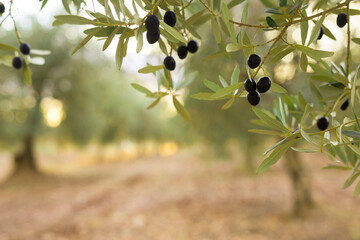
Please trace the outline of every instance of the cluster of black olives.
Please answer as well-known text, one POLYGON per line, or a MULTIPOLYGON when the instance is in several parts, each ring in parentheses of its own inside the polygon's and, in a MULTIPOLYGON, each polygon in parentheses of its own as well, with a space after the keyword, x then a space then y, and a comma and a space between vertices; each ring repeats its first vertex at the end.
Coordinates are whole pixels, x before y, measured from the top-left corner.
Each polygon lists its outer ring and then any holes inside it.
MULTIPOLYGON (((258 82, 255 81, 255 79, 246 79, 244 85, 245 89, 248 93, 247 98, 249 103, 254 106, 258 105, 260 101, 260 93, 264 93, 268 91, 271 87, 271 80, 269 77, 265 76, 261 78, 260 78, 258 82)), ((259 55, 255 54, 251 54, 248 59, 248 65, 251 69, 255 69, 256 68, 260 65, 261 61, 261 57, 259 55)))
MULTIPOLYGON (((347 23, 347 15, 344 13, 340 13, 339 15, 338 13, 337 19, 337 23, 338 27, 343 28, 347 23)), ((321 26, 319 35, 317 39, 319 40, 323 37, 324 33, 324 28, 322 27, 321 26)))
MULTIPOLYGON (((146 33, 147 40, 149 44, 153 44, 157 42, 159 40, 160 36, 160 32, 159 27, 160 23, 158 17, 155 15, 150 15, 146 18, 145 22, 145 26, 147 30, 147 35, 146 33)), ((171 11, 167 11, 164 15, 164 22, 168 25, 172 27, 174 27, 176 24, 177 19, 176 16, 175 12, 171 11)))
POLYGON ((264 93, 268 91, 270 89, 271 85, 271 80, 270 78, 265 76, 265 77, 260 78, 258 82, 257 82, 253 79, 246 79, 245 82, 244 87, 245 85, 245 89, 248 93, 247 98, 249 103, 254 106, 258 105, 260 101, 260 93, 264 93))
MULTIPOLYGON (((147 40, 150 44, 154 44, 155 43, 159 40, 160 36, 159 26, 160 24, 158 17, 154 15, 150 15, 146 18, 145 22, 145 26, 147 30, 147 40)), ((194 40, 190 40, 187 45, 188 46, 183 45, 179 46, 177 52, 180 59, 185 59, 188 53, 188 52, 193 53, 195 53, 198 49, 199 48, 198 43, 194 40)), ((171 11, 167 11, 164 15, 164 22, 168 25, 172 27, 176 25, 177 18, 175 12, 171 11)), ((173 71, 176 67, 176 63, 173 57, 171 56, 166 56, 163 62, 166 69, 173 71)))
MULTIPOLYGON (((323 131, 327 129, 329 125, 329 121, 328 117, 321 117, 317 119, 317 126, 319 130, 323 131)), ((341 105, 340 109, 343 111, 344 111, 348 108, 349 104, 349 99, 345 99, 347 100, 341 105)))
MULTIPOLYGON (((188 46, 183 45, 179 46, 178 51, 177 49, 178 57, 181 59, 185 59, 188 53, 188 52, 193 53, 195 53, 198 49, 198 43, 194 40, 190 40, 187 45, 188 46)), ((173 57, 171 56, 167 56, 164 60, 164 64, 165 68, 171 71, 172 71, 175 69, 176 65, 176 63, 173 57)))
MULTIPOLYGON (((329 121, 328 117, 321 117, 317 119, 317 126, 319 130, 323 131, 327 129, 329 125, 329 121)), ((341 28, 343 28, 347 23, 347 15, 344 13, 339 13, 337 17, 337 26, 341 28)), ((343 111, 344 111, 348 108, 349 104, 349 99, 348 99, 341 105, 340 109, 343 111)), ((319 37, 318 35, 318 39, 321 39, 324 33, 324 29, 325 28, 321 27, 319 37)))
MULTIPOLYGON (((15 69, 21 69, 23 67, 24 63, 24 62, 23 58, 19 56, 15 56, 12 61, 12 64, 15 69)), ((31 50, 31 48, 29 44, 27 43, 21 43, 19 47, 20 52, 24 55, 29 55, 31 50)))

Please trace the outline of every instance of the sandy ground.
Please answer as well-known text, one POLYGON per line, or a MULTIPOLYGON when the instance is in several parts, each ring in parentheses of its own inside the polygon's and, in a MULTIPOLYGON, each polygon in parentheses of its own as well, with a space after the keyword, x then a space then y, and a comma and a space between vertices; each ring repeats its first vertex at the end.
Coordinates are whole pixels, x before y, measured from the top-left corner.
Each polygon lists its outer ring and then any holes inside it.
MULTIPOLYGON (((135 161, 110 164, 86 168, 74 176, 58 177, 36 176, 29 174, 23 174, 11 179, 0 187, 0 240, 113 240, 238 240, 296 239, 331 240, 360 239, 360 199, 352 197, 352 189, 341 190, 341 185, 349 173, 320 170, 325 161, 320 160, 310 173, 317 207, 309 216, 299 219, 290 218, 292 199, 291 186, 283 166, 279 164, 266 173, 256 176, 248 176, 239 169, 239 161, 202 161, 188 154, 179 154, 172 157, 141 159, 135 161)), ((312 155, 305 160, 307 165, 313 164, 315 159, 319 160, 318 156, 312 155)))

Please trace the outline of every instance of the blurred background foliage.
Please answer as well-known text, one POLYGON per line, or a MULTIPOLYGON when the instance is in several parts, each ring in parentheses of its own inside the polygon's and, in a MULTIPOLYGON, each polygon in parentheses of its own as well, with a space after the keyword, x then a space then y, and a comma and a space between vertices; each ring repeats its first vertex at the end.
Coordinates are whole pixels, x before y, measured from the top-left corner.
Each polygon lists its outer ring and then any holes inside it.
MULTIPOLYGON (((186 97, 186 105, 192 117, 190 125, 175 115, 175 111, 166 102, 149 111, 145 109, 152 101, 145 98, 131 87, 129 83, 139 81, 134 73, 122 71, 116 71, 112 59, 88 47, 73 56, 69 56, 75 45, 82 38, 68 37, 72 30, 67 26, 48 28, 41 26, 33 19, 31 31, 19 29, 23 34, 22 38, 31 44, 33 48, 49 49, 52 53, 46 57, 45 65, 32 67, 33 75, 33 87, 23 85, 21 73, 1 67, 1 87, 0 95, 1 113, 0 124, 1 134, 0 139, 2 148, 21 155, 26 150, 26 140, 36 138, 43 142, 54 142, 60 146, 71 143, 81 147, 90 144, 105 145, 131 140, 139 145, 148 141, 163 142, 174 141, 181 146, 189 146, 199 142, 208 147, 202 150, 208 156, 214 155, 218 158, 225 159, 236 158, 243 161, 248 171, 253 171, 256 163, 254 159, 261 158, 252 152, 264 148, 258 142, 266 143, 265 137, 246 132, 252 127, 250 120, 254 117, 250 107, 245 99, 238 99, 229 110, 221 110, 222 102, 205 102, 186 97), (237 151, 231 151, 230 145, 234 146, 237 151)), ((205 79, 216 82, 219 74, 229 81, 233 69, 237 63, 241 68, 240 81, 247 79, 245 67, 246 60, 243 54, 235 53, 212 60, 203 61, 204 58, 218 51, 210 46, 216 45, 209 25, 201 28, 200 32, 203 37, 199 53, 192 56, 187 64, 189 72, 197 70, 201 73, 184 95, 188 96, 202 91, 206 88, 203 83, 205 79)), ((295 71, 291 86, 296 86, 294 91, 305 86, 306 73, 295 71)), ((272 108, 271 94, 265 94, 261 103, 263 108, 272 108)), ((250 12, 264 8, 260 2, 251 4, 250 12)), ((249 22, 257 22, 257 14, 249 14, 249 22)), ((189 10, 196 12, 202 5, 193 4, 189 10)), ((266 40, 266 36, 259 33, 257 37, 258 41, 266 40)), ((17 45, 15 36, 9 32, 13 45, 17 45)), ((269 76, 274 79, 276 72, 269 71, 269 76)), ((241 13, 241 5, 232 11, 241 13)), ((283 66, 284 62, 279 62, 274 67, 283 66)), ((295 58, 286 61, 290 62, 299 60, 295 58)), ((241 16, 234 13, 234 19, 241 16)), ((267 49, 258 49, 259 53, 267 49)))

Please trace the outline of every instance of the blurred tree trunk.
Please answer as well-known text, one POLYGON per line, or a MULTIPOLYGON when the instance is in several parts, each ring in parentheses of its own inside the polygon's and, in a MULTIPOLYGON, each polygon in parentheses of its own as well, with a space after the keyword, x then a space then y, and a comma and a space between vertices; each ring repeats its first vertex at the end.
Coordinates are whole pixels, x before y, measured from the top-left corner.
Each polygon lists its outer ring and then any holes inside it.
POLYGON ((292 150, 288 150, 286 154, 286 168, 289 175, 291 179, 293 187, 294 195, 293 211, 294 217, 299 217, 303 216, 314 206, 314 202, 312 197, 309 177, 305 170, 300 158, 298 152, 292 150))
POLYGON ((250 174, 254 174, 255 172, 255 165, 254 160, 255 162, 254 156, 256 156, 257 155, 253 153, 255 153, 257 144, 256 145, 257 136, 254 136, 257 134, 250 133, 247 138, 246 151, 245 161, 244 165, 246 173, 250 174))
POLYGON ((26 172, 39 173, 36 163, 36 160, 34 148, 34 144, 35 136, 41 122, 41 117, 40 106, 41 98, 39 97, 36 102, 35 106, 29 111, 29 113, 26 124, 27 133, 25 135, 22 141, 22 149, 15 155, 15 159, 16 169, 15 174, 26 171, 26 172))
POLYGON ((26 171, 38 172, 38 170, 36 164, 36 160, 34 152, 34 137, 30 135, 26 137, 25 137, 23 141, 23 147, 21 151, 15 155, 16 171, 15 173, 26 171))

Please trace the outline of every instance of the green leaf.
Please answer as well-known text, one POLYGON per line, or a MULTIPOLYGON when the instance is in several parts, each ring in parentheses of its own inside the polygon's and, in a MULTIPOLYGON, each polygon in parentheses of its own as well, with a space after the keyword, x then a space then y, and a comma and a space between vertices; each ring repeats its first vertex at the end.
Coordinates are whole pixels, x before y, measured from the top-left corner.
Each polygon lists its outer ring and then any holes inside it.
POLYGON ((294 51, 296 48, 292 46, 290 46, 286 48, 282 51, 277 54, 270 60, 268 64, 271 65, 272 65, 279 62, 282 59, 287 55, 294 51))
POLYGON ((198 100, 204 100, 211 101, 216 100, 212 98, 212 95, 215 93, 198 93, 191 96, 191 97, 198 100))
POLYGON ((31 54, 36 55, 44 56, 46 55, 50 55, 51 53, 51 51, 47 50, 31 49, 31 54))
POLYGON ((181 42, 186 44, 187 42, 187 41, 182 34, 181 34, 174 28, 165 23, 163 20, 160 20, 160 24, 164 29, 167 33, 168 33, 173 37, 181 42))
POLYGON ((279 0, 279 6, 282 7, 287 6, 287 0, 279 0))
POLYGON ((220 82, 224 88, 229 86, 229 85, 225 79, 220 75, 219 76, 219 80, 220 82))
POLYGON ((138 91, 142 93, 148 94, 152 94, 152 92, 146 88, 140 85, 135 83, 131 83, 131 86, 138 91))
POLYGON ((299 90, 298 92, 298 96, 299 104, 302 110, 306 110, 305 109, 307 105, 307 103, 303 95, 299 90))
POLYGON ((233 71, 231 78, 231 85, 238 83, 240 72, 239 65, 236 65, 233 71))
POLYGON ((97 22, 80 16, 74 15, 59 15, 55 16, 55 19, 63 23, 64 24, 79 25, 96 24, 97 22))
POLYGON ((298 152, 311 153, 319 152, 319 150, 313 149, 305 149, 299 148, 291 147, 291 149, 298 152))
POLYGON ((349 84, 348 83, 348 79, 343 75, 339 73, 334 73, 333 76, 335 80, 339 82, 344 84, 345 85, 349 84))
POLYGON ((268 115, 264 110, 254 107, 252 109, 253 111, 257 116, 259 118, 263 121, 270 127, 274 129, 282 131, 284 133, 291 133, 291 131, 286 128, 286 127, 282 125, 283 124, 274 118, 268 115))
POLYGON ((324 75, 312 75, 310 78, 318 81, 325 82, 329 83, 334 82, 334 78, 332 76, 324 75))
POLYGON ((45 59, 42 57, 32 57, 28 59, 29 63, 36 65, 44 65, 45 63, 45 59))
POLYGON ((316 50, 308 47, 296 44, 295 43, 295 47, 299 50, 305 54, 309 57, 315 60, 319 61, 323 58, 325 58, 330 57, 334 55, 334 52, 324 51, 320 50, 316 50))
POLYGON ((164 42, 161 38, 159 38, 158 43, 159 43, 159 47, 161 50, 166 56, 170 54, 168 52, 166 46, 164 42))
POLYGON ((222 56, 226 54, 226 51, 221 51, 216 53, 215 53, 206 57, 202 59, 202 62, 208 61, 214 59, 215 59, 222 56))
POLYGON ((287 90, 281 86, 273 82, 272 81, 270 90, 273 92, 284 94, 288 93, 287 92, 287 90))
POLYGON ((87 41, 88 43, 89 41, 96 33, 100 31, 101 28, 97 29, 92 32, 83 39, 75 48, 72 52, 71 55, 75 54, 79 49, 86 45, 87 41))
POLYGON ((221 43, 222 37, 220 29, 217 21, 215 17, 211 17, 211 22, 213 34, 215 39, 216 43, 221 43))
POLYGON ((330 164, 329 165, 322 168, 322 169, 326 170, 328 169, 343 170, 350 170, 352 169, 346 166, 343 166, 330 164))
POLYGON ((149 73, 153 73, 160 70, 164 68, 164 65, 160 65, 152 66, 154 65, 149 65, 145 67, 139 70, 138 69, 138 73, 146 74, 149 73))
MULTIPOLYGON (((118 27, 93 27, 95 28, 90 28, 85 30, 84 32, 87 36, 89 34, 96 29, 101 28, 101 29, 96 35, 95 33, 95 37, 108 37, 113 31, 113 30, 118 27)), ((115 34, 119 34, 123 33, 126 28, 122 27, 119 27, 119 29, 117 33, 115 34)))
POLYGON ((226 110, 231 107, 235 100, 235 97, 231 97, 222 107, 222 110, 226 110))
POLYGON ((9 51, 14 51, 19 52, 19 49, 10 45, 5 44, 1 43, 0 44, 0 50, 9 51))
POLYGON ((136 33, 136 38, 137 42, 136 53, 138 53, 142 50, 143 46, 143 25, 140 25, 136 33))
POLYGON ((236 36, 234 26, 234 25, 229 21, 233 19, 232 18, 230 11, 226 3, 224 1, 222 4, 222 13, 224 21, 227 27, 231 37, 234 42, 236 42, 236 36))
POLYGON ((177 111, 186 121, 190 121, 190 116, 186 109, 184 107, 177 99, 174 95, 173 97, 173 103, 177 111))
POLYGON ((360 182, 358 182, 355 188, 354 192, 354 196, 357 197, 360 193, 360 182))
POLYGON ((302 3, 302 1, 297 2, 292 8, 291 8, 289 12, 290 14, 296 10, 302 3))
POLYGON ((187 27, 192 25, 198 22, 199 20, 202 16, 205 11, 205 9, 202 10, 194 14, 189 18, 187 19, 183 25, 184 28, 188 28, 187 27))
POLYGON ((105 51, 111 43, 115 35, 118 31, 120 29, 119 25, 118 27, 113 30, 113 31, 106 40, 103 46, 103 49, 101 50, 105 51))
POLYGON ((268 56, 269 60, 270 59, 275 56, 275 55, 279 53, 288 47, 288 45, 281 45, 279 46, 278 46, 272 49, 268 56))
POLYGON ((160 102, 161 98, 162 97, 158 97, 156 100, 147 107, 148 110, 154 107, 160 102))
MULTIPOLYGON (((248 11, 248 3, 246 3, 243 9, 241 19, 241 23, 247 24, 245 23, 247 23, 248 11)), ((249 44, 245 43, 244 39, 245 33, 246 35, 245 26, 241 26, 240 29, 240 33, 241 45, 245 44, 247 45, 249 44)))
POLYGON ((242 49, 242 46, 240 44, 234 43, 230 43, 226 45, 226 52, 234 52, 238 51, 242 49))
MULTIPOLYGON (((234 7, 239 5, 241 3, 245 1, 246 0, 233 0, 228 4, 228 8, 230 9, 234 7)), ((220 0, 219 2, 221 2, 220 0)))
POLYGON ((123 59, 124 51, 124 46, 125 38, 126 36, 124 32, 120 37, 119 40, 116 51, 115 56, 115 60, 117 69, 120 70, 121 68, 122 63, 123 59))
POLYGON ((282 136, 283 133, 277 131, 273 131, 261 129, 251 129, 249 130, 248 131, 248 132, 260 134, 265 135, 280 136, 282 136))
POLYGON ((307 71, 308 61, 307 56, 303 53, 301 53, 300 62, 300 68, 303 69, 301 70, 305 72, 307 71))
POLYGON ((332 33, 326 26, 322 25, 322 26, 324 29, 324 34, 330 38, 331 39, 336 40, 336 38, 332 33))
POLYGON ((278 27, 277 26, 276 22, 270 17, 268 16, 267 15, 266 20, 267 24, 271 27, 274 28, 278 27))
POLYGON ((233 95, 236 90, 244 84, 242 81, 241 83, 237 83, 221 89, 217 91, 217 92, 212 95, 213 99, 219 99, 229 95, 233 95))
POLYGON ((69 5, 69 0, 62 0, 62 3, 66 11, 70 14, 71 13, 69 5))
POLYGON ((277 1, 275 0, 260 0, 264 6, 268 8, 272 8, 277 6, 277 1))
POLYGON ((24 77, 24 81, 27 85, 31 85, 32 83, 32 74, 31 70, 27 64, 24 64, 23 71, 24 77))
POLYGON ((276 14, 280 15, 284 15, 283 14, 279 12, 277 8, 269 8, 264 11, 267 13, 276 14))
POLYGON ((360 38, 352 38, 352 41, 355 43, 360 45, 360 38))
POLYGON ((48 0, 44 0, 41 6, 40 10, 42 10, 45 6, 47 4, 48 0))
POLYGON ((359 177, 360 173, 360 172, 358 172, 356 173, 351 175, 345 182, 342 187, 344 189, 345 189, 353 184, 354 181, 359 177))
POLYGON ((360 138, 360 132, 355 131, 351 130, 343 130, 342 133, 343 134, 352 138, 360 138))
POLYGON ((323 108, 324 106, 324 104, 322 102, 323 97, 321 93, 317 87, 312 83, 314 82, 308 81, 308 84, 312 93, 316 98, 320 107, 323 108))
POLYGON ((286 152, 298 139, 294 139, 280 145, 275 148, 269 156, 265 159, 264 159, 260 165, 257 170, 257 174, 261 173, 268 169, 271 166, 278 162, 279 160, 286 152))
POLYGON ((317 21, 313 29, 312 30, 309 41, 307 45, 308 46, 316 39, 318 38, 322 24, 325 18, 325 14, 324 16, 323 14, 319 21, 317 21))
POLYGON ((204 85, 210 89, 211 90, 215 92, 221 89, 221 87, 217 84, 208 80, 204 80, 204 85))

